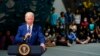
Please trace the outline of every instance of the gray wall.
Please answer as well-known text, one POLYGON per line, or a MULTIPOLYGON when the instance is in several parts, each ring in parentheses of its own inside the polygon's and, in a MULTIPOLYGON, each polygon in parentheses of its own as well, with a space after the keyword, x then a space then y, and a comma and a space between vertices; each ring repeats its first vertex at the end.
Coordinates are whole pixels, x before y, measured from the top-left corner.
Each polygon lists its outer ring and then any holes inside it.
POLYGON ((55 0, 53 6, 54 7, 56 8, 56 12, 59 13, 62 11, 66 12, 64 5, 62 1, 63 0, 55 0))

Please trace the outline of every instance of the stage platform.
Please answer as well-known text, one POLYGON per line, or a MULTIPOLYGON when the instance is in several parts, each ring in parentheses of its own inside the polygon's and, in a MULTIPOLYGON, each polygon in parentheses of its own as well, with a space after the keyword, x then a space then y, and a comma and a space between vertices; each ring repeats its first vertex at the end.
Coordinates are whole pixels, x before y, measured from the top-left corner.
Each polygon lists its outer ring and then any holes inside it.
MULTIPOLYGON (((47 51, 41 56, 100 56, 100 43, 89 43, 91 44, 86 44, 82 45, 78 44, 74 44, 70 47, 63 46, 49 47, 48 47, 47 51)), ((7 51, 5 50, 0 50, 0 56, 8 56, 7 53, 7 51)))

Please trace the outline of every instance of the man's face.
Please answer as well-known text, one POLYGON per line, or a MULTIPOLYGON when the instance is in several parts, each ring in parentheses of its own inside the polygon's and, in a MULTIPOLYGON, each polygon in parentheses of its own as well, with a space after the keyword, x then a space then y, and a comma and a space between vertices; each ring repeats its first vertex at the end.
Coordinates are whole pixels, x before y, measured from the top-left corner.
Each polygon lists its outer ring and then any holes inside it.
POLYGON ((25 18, 26 23, 29 24, 33 24, 34 20, 34 16, 32 15, 27 15, 25 18))

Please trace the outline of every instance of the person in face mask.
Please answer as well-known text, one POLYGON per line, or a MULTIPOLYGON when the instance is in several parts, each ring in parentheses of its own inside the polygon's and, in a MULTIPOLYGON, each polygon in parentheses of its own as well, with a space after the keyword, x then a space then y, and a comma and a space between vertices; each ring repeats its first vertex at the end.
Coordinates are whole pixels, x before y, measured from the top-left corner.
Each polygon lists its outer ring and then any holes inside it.
POLYGON ((91 42, 96 42, 96 38, 98 37, 95 37, 95 30, 96 26, 93 19, 94 18, 90 18, 89 30, 90 34, 89 34, 91 38, 91 42))
POLYGON ((87 29, 89 24, 87 18, 88 17, 85 17, 83 22, 81 22, 81 26, 86 29, 86 27, 87 29))
POLYGON ((87 16, 86 18, 85 16, 84 21, 81 22, 81 28, 79 34, 79 38, 82 37, 81 39, 83 40, 84 39, 86 40, 82 41, 82 44, 85 44, 89 42, 90 40, 88 28, 89 23, 87 19, 87 16), (84 35, 83 36, 83 34, 84 34, 84 35))
POLYGON ((49 27, 48 29, 46 29, 45 33, 46 45, 48 47, 54 47, 56 45, 54 40, 55 36, 54 35, 54 39, 53 37, 50 33, 50 29, 51 30, 49 27))

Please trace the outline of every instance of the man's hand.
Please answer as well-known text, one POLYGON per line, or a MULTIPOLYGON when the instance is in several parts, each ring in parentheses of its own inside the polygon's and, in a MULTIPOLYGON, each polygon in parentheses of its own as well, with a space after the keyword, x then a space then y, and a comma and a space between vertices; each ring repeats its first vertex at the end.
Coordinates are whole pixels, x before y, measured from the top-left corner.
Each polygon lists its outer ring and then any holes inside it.
POLYGON ((40 45, 43 49, 45 52, 46 48, 46 47, 44 43, 41 43, 40 45))
POLYGON ((30 37, 31 37, 31 34, 30 33, 26 33, 25 38, 24 36, 24 40, 25 40, 30 37))

